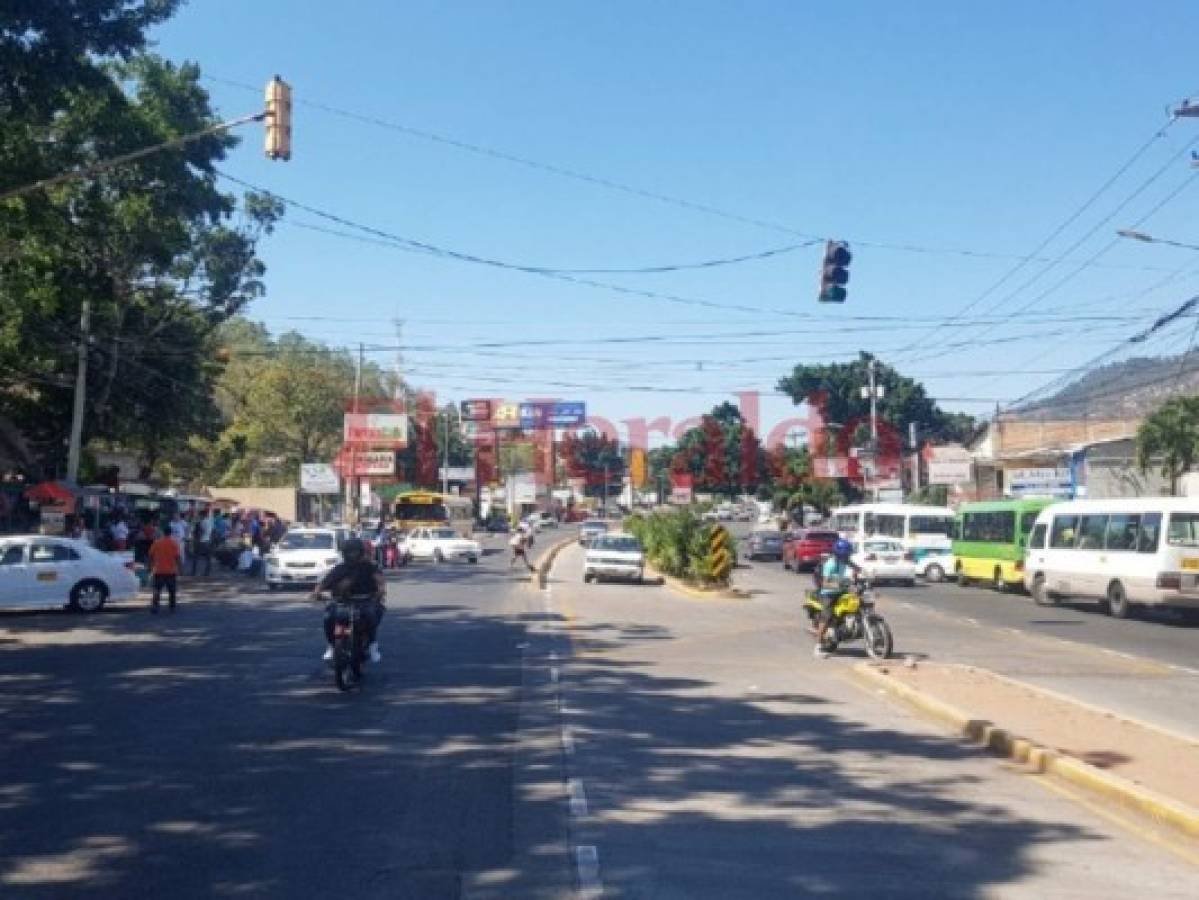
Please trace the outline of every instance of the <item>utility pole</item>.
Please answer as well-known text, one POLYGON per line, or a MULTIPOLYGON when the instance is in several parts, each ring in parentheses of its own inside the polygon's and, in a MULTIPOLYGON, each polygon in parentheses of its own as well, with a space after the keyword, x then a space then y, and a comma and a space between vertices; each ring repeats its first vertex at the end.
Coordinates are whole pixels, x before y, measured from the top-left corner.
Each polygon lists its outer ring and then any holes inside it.
POLYGON ((873 499, 877 500, 878 493, 877 480, 878 453, 878 424, 877 401, 883 391, 876 383, 876 371, 877 361, 872 357, 867 365, 868 385, 861 389, 862 397, 870 400, 870 427, 871 437, 868 457, 870 461, 871 477, 873 484, 871 492, 873 499))
POLYGON ((357 446, 358 442, 355 438, 354 430, 359 427, 360 400, 363 364, 364 360, 364 344, 360 342, 356 363, 353 402, 352 406, 354 427, 350 429, 350 470, 351 476, 347 485, 347 501, 351 507, 348 513, 348 521, 352 524, 357 524, 360 519, 359 505, 361 485, 358 473, 357 458, 357 446))
POLYGON ((81 452, 82 430, 85 401, 88 358, 90 339, 90 300, 85 298, 82 302, 80 320, 80 338, 77 353, 77 373, 73 404, 73 415, 68 448, 67 479, 73 482, 78 482, 81 452))

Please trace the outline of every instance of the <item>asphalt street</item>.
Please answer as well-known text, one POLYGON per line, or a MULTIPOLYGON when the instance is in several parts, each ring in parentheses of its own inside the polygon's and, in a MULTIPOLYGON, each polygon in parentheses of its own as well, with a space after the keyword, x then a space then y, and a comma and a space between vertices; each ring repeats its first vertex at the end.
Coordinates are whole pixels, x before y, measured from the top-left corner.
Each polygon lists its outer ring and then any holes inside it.
POLYGON ((412 565, 392 581, 381 636, 384 661, 370 670, 362 691, 340 695, 322 661, 321 609, 294 593, 268 594, 257 585, 189 586, 178 613, 150 616, 144 607, 83 617, 59 613, 0 616, 0 772, 0 896, 7 898, 190 898, 195 897, 356 898, 558 897, 570 885, 556 743, 538 795, 536 750, 520 742, 536 708, 522 675, 537 622, 527 572, 509 572, 500 540, 479 564, 412 565))
POLYGON ((689 600, 663 586, 582 583, 580 552, 562 554, 546 594, 546 606, 568 623, 572 649, 557 674, 571 796, 571 845, 586 853, 605 898, 750 898, 807 896, 966 897, 1190 897, 1199 891, 1199 870, 1156 844, 1133 836, 1084 805, 1050 790, 1043 781, 997 762, 850 682, 844 675, 863 652, 852 647, 830 660, 814 660, 794 595, 751 589, 751 600, 689 600))
MULTIPOLYGON (((1097 604, 1082 601, 1043 608, 1019 592, 998 593, 989 587, 959 587, 956 583, 920 584, 915 587, 881 585, 875 590, 882 610, 894 629, 897 654, 980 666, 1188 736, 1199 741, 1199 717, 1189 699, 1199 694, 1199 625, 1194 619, 1158 610, 1144 610, 1135 618, 1120 621, 1100 612, 1097 604)), ((737 583, 760 596, 795 605, 812 584, 810 575, 790 572, 776 561, 747 562, 737 573, 737 583)))

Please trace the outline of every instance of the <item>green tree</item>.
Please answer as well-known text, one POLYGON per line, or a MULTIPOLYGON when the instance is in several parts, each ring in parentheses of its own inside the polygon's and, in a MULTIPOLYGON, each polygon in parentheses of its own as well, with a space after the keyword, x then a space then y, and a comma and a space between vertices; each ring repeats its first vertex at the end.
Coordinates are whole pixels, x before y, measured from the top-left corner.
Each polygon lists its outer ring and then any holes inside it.
MULTIPOLYGON (((81 304, 86 299, 92 309, 85 439, 97 437, 141 451, 153 462, 188 433, 212 433, 218 419, 211 392, 221 369, 212 341, 214 328, 262 292, 264 268, 256 256, 257 241, 282 214, 276 203, 251 194, 242 201, 239 220, 237 198, 217 190, 214 167, 237 141, 231 135, 216 135, 102 173, 0 202, 0 406, 6 419, 26 436, 34 455, 61 469, 72 398, 81 304)), ((217 121, 195 65, 178 66, 143 52, 146 29, 168 17, 179 4, 173 0, 46 0, 40 3, 8 4, 0 22, 0 182, 0 190, 16 187, 207 127, 217 121)))
POLYGON ((1143 473, 1156 465, 1164 478, 1169 480, 1172 495, 1177 495, 1179 478, 1193 468, 1199 455, 1199 396, 1174 397, 1144 420, 1138 431, 1136 444, 1138 464, 1143 473))
MULTIPOLYGON (((868 368, 874 357, 863 351, 854 362, 822 365, 796 365, 791 373, 780 380, 778 388, 789 395, 795 404, 810 403, 817 407, 826 422, 834 422, 841 426, 862 425, 869 422, 870 400, 862 396, 862 388, 869 384, 868 368)), ((922 438, 959 442, 969 436, 974 426, 973 417, 960 413, 947 413, 928 397, 923 385, 883 363, 876 363, 876 384, 884 387, 884 395, 877 403, 879 419, 902 433, 900 441, 906 440, 906 431, 909 423, 917 424, 922 438)))

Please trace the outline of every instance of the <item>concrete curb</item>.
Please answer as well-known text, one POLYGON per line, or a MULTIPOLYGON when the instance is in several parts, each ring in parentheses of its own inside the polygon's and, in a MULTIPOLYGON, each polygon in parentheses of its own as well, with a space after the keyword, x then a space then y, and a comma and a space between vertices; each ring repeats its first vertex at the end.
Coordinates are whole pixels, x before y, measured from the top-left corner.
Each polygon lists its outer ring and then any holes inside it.
POLYGON ((1016 735, 1001 727, 972 717, 951 705, 889 677, 887 668, 859 662, 850 672, 862 686, 884 690, 997 756, 1026 765, 1038 772, 1056 777, 1103 799, 1140 813, 1191 838, 1199 837, 1199 811, 1149 789, 1016 735))
POLYGON ((666 575, 647 563, 645 567, 647 571, 663 585, 669 588, 676 593, 692 599, 711 601, 720 600, 728 600, 745 601, 751 599, 749 594, 734 588, 720 589, 704 589, 693 586, 680 579, 666 575))
POLYGON ((554 544, 539 558, 535 567, 534 577, 530 579, 529 584, 539 590, 545 587, 548 582, 549 576, 558 554, 572 544, 577 543, 577 538, 562 538, 554 544))

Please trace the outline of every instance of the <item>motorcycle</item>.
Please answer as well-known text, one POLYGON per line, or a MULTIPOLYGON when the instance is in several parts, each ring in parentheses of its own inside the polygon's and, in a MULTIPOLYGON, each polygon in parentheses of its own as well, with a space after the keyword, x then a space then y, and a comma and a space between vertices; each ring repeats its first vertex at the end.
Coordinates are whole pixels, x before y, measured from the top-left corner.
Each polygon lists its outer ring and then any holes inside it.
POLYGON ((336 686, 342 691, 347 691, 358 685, 363 677, 363 667, 368 659, 369 633, 362 615, 362 604, 374 600, 372 595, 355 595, 342 600, 336 600, 334 616, 334 650, 333 667, 336 686))
MULTIPOLYGON (((860 639, 864 640, 867 653, 873 660, 887 660, 893 652, 893 636, 888 624, 876 611, 874 598, 870 584, 857 584, 833 601, 831 621, 817 638, 823 650, 831 653, 842 643, 860 639)), ((818 591, 808 592, 804 605, 804 609, 813 628, 818 628, 823 615, 824 609, 818 591)))

